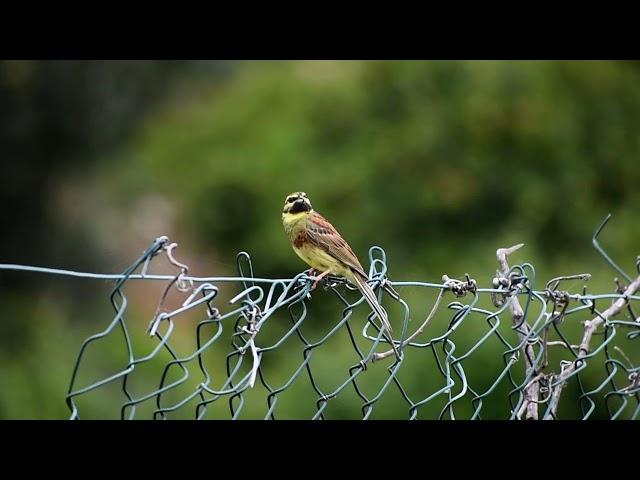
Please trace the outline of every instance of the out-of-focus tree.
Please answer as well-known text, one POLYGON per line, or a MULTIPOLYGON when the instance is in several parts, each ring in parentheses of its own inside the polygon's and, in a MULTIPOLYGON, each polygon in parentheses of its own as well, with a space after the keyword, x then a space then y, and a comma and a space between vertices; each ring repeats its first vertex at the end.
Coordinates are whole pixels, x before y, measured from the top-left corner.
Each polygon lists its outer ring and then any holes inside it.
POLYGON ((0 61, 0 153, 2 157, 2 187, 0 191, 0 223, 3 227, 3 255, 14 262, 48 264, 75 255, 84 255, 87 262, 97 253, 86 244, 79 250, 76 243, 83 243, 81 228, 62 232, 50 207, 52 191, 68 175, 81 176, 102 155, 114 152, 136 132, 136 126, 155 105, 166 97, 170 88, 185 77, 205 73, 216 78, 229 70, 228 64, 190 62, 138 61, 0 61))

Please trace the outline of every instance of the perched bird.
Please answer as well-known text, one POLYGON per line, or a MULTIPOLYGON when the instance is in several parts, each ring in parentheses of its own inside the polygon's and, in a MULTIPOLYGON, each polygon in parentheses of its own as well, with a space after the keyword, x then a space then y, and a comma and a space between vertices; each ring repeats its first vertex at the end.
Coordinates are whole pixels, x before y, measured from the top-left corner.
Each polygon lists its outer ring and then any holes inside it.
POLYGON ((295 253, 311 267, 321 273, 315 277, 310 277, 314 280, 314 289, 320 280, 330 273, 347 279, 357 287, 380 320, 389 334, 393 333, 386 314, 379 303, 373 291, 367 283, 368 276, 351 248, 332 225, 323 217, 313 210, 311 203, 304 192, 296 192, 287 196, 284 204, 282 216, 284 228, 290 240, 295 253))

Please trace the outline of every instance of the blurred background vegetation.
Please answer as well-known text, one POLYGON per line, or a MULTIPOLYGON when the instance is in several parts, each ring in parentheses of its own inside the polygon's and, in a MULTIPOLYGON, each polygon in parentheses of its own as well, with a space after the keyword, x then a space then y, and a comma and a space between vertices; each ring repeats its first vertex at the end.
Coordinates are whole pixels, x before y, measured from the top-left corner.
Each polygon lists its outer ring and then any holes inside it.
MULTIPOLYGON (((487 287, 496 270, 495 249, 524 241, 526 247, 514 255, 513 262, 531 262, 536 268, 538 288, 556 275, 591 272, 590 292, 612 292, 614 274, 590 246, 591 233, 608 212, 615 214, 602 239, 610 254, 632 272, 639 245, 640 62, 391 61, 264 61, 242 62, 181 61, 1 61, 0 66, 0 153, 2 160, 2 186, 0 190, 1 262, 113 273, 122 271, 160 234, 179 243, 176 255, 197 275, 234 275, 236 252, 250 252, 258 276, 285 278, 306 268, 289 248, 280 224, 283 199, 290 191, 305 190, 318 210, 335 224, 368 268, 367 250, 374 244, 386 249, 390 279, 439 282, 443 273, 456 278, 467 273, 487 287)), ((0 418, 65 418, 70 414, 64 401, 73 362, 84 337, 104 329, 113 317, 108 300, 111 282, 0 271, 0 418)), ((313 363, 327 391, 343 382, 356 358, 345 333, 331 341, 313 363)), ((429 351, 414 354, 400 377, 417 399, 443 386, 429 351)), ((121 368, 126 355, 118 337, 92 352, 80 374, 93 381, 121 368)), ((466 365, 477 390, 487 389, 503 365, 498 342, 479 350, 466 365)), ((277 418, 311 417, 316 399, 304 375, 278 403, 277 418)), ((140 343, 163 285, 132 285, 129 322, 139 325, 140 343)), ((116 384, 80 400, 83 417, 117 418, 124 396, 116 384)), ((329 292, 317 291, 305 329, 315 339, 328 331, 339 307, 329 292)), ((294 339, 264 364, 277 385, 302 362, 301 349, 294 339)), ((328 407, 327 418, 352 418, 360 415, 360 401, 351 389, 328 407)), ((423 318, 436 293, 405 288, 415 326, 423 318)), ((510 414, 504 384, 486 402, 482 418, 505 418, 510 414)), ((397 392, 382 401, 373 418, 407 418, 406 407, 397 392)), ((257 388, 249 394, 243 418, 262 418, 266 410, 265 389, 257 388)), ((145 372, 135 372, 138 394, 157 385, 161 358, 145 372)), ((487 330, 480 316, 459 337, 461 352, 487 330)), ((372 392, 385 380, 385 368, 363 376, 364 388, 372 392)), ((193 326, 178 321, 176 337, 188 352, 193 326)), ((559 414, 566 419, 579 415, 576 399, 564 398, 559 414)), ((586 384, 596 386, 607 375, 603 366, 586 375, 586 384)), ((437 416, 445 400, 426 405, 418 417, 437 416)), ((449 314, 433 324, 429 337, 445 331, 449 314)), ((229 417, 227 404, 211 409, 211 418, 229 417)), ((637 345, 629 344, 624 351, 636 364, 640 359, 637 345)), ((213 352, 211 362, 224 362, 223 348, 213 352)), ((577 323, 566 327, 576 336, 582 327, 577 323)), ((366 311, 362 308, 357 321, 363 323, 366 311)), ((595 416, 605 415, 600 403, 595 416)), ((193 416, 191 406, 182 416, 193 416)))

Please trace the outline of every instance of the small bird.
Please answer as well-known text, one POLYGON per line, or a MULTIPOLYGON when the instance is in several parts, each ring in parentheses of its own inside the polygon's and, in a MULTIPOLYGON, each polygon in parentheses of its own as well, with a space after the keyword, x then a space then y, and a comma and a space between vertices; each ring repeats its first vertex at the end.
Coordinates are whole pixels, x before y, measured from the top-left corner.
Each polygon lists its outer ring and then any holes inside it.
POLYGON ((389 334, 393 333, 386 314, 379 303, 373 291, 367 282, 368 276, 351 248, 332 225, 323 217, 313 210, 311 203, 305 192, 294 192, 286 197, 283 209, 282 217, 284 228, 296 254, 310 266, 321 274, 310 278, 314 280, 313 288, 315 288, 320 280, 330 273, 345 278, 355 284, 380 320, 389 334))

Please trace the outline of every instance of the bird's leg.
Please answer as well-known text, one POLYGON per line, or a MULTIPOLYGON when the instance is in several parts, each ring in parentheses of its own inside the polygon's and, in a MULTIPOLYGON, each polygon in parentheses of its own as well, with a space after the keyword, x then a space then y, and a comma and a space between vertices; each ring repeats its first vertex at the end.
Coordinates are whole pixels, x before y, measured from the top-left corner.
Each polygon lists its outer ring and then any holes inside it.
POLYGON ((314 290, 317 286, 320 281, 321 280, 332 271, 330 270, 328 270, 317 276, 308 277, 313 280, 314 280, 314 282, 311 288, 311 290, 314 290))

